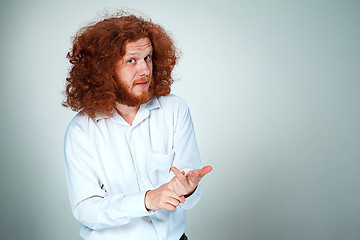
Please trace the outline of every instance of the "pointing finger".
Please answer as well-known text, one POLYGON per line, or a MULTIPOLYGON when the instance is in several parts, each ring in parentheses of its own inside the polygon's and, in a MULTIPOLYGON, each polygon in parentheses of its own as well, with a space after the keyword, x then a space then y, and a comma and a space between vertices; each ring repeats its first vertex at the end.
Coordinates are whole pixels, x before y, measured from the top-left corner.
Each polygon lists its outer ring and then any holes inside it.
POLYGON ((181 170, 177 169, 174 165, 172 168, 171 166, 171 171, 177 176, 181 174, 183 173, 179 171, 181 170))
POLYGON ((183 185, 186 185, 188 183, 187 180, 186 176, 183 175, 182 172, 180 172, 177 168, 173 166, 174 167, 171 167, 172 172, 173 172, 183 185))

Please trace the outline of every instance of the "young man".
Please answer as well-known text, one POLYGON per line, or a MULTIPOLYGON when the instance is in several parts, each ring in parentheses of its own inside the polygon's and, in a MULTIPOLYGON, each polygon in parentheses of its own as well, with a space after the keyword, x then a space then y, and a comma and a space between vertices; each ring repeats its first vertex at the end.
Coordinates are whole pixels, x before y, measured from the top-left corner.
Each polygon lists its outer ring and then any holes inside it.
POLYGON ((171 74, 177 60, 176 50, 172 41, 162 27, 135 15, 120 15, 106 19, 81 29, 74 38, 73 47, 67 56, 72 65, 66 85, 66 99, 63 105, 79 112, 69 124, 65 138, 65 165, 71 205, 74 216, 81 224, 80 236, 86 239, 145 239, 149 240, 162 239, 170 240, 187 239, 184 233, 186 223, 185 210, 191 208, 198 202, 201 192, 200 179, 213 169, 209 166, 202 168, 189 109, 185 102, 177 96, 169 94, 173 82, 171 74))

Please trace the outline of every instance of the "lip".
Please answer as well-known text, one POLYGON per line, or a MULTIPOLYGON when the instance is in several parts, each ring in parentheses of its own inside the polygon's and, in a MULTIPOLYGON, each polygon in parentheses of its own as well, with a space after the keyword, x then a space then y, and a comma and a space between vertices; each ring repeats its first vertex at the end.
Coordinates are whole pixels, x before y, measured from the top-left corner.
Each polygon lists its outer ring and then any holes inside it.
POLYGON ((138 87, 144 88, 148 86, 150 84, 148 83, 150 82, 147 81, 143 82, 135 83, 135 86, 140 86, 138 87))

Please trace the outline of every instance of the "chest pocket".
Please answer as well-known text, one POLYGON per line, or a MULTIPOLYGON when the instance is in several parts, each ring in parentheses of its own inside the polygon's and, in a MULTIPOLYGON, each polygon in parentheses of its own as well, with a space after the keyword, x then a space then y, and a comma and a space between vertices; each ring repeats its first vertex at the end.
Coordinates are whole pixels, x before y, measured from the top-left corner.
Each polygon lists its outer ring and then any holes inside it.
POLYGON ((167 154, 162 154, 154 153, 149 156, 149 158, 147 170, 147 174, 151 183, 154 188, 156 188, 170 180, 170 175, 171 171, 170 169, 173 163, 174 158, 175 154, 173 150, 172 150, 167 154))

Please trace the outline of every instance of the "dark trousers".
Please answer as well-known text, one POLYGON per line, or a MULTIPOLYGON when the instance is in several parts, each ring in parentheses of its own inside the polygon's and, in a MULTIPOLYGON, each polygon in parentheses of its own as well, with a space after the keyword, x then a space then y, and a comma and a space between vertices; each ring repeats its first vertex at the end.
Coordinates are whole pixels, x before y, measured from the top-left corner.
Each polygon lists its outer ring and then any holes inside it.
POLYGON ((188 237, 184 234, 186 233, 184 233, 179 240, 188 240, 188 237))

